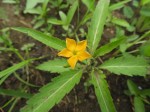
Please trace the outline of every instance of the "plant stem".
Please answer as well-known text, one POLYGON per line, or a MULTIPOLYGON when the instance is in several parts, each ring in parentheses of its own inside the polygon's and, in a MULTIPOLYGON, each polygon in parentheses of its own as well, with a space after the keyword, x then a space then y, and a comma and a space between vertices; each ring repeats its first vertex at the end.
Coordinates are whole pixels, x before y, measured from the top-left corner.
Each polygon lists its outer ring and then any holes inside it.
POLYGON ((5 103, 6 104, 1 107, 2 108, 4 108, 10 104, 15 98, 13 96, 9 101, 5 103))
POLYGON ((150 31, 147 32, 139 38, 133 42, 129 44, 128 43, 128 48, 137 43, 144 38, 150 35, 150 31))
POLYGON ((19 99, 20 101, 20 98, 16 98, 8 111, 8 112, 12 112, 13 109, 18 101, 19 99))
POLYGON ((39 87, 38 86, 31 84, 30 83, 25 81, 21 78, 19 76, 16 72, 14 72, 14 76, 21 82, 29 86, 35 87, 39 87))

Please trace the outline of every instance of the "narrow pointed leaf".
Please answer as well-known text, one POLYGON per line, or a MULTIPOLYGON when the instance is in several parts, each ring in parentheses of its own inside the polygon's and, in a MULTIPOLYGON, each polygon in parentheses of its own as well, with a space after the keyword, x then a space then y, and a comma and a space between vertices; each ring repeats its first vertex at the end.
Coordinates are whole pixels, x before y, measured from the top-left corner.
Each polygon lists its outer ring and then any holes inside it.
POLYGON ((133 81, 129 80, 127 80, 127 84, 130 92, 132 95, 138 95, 140 91, 139 91, 138 87, 133 81))
POLYGON ((121 44, 124 40, 124 38, 121 38, 113 42, 111 42, 103 46, 96 50, 94 56, 96 57, 105 55, 105 54, 110 52, 121 44))
POLYGON ((92 12, 94 11, 95 7, 95 0, 82 0, 82 1, 86 6, 88 9, 89 10, 92 12))
POLYGON ((11 29, 24 33, 28 34, 28 35, 37 40, 48 46, 58 50, 63 50, 61 49, 65 48, 65 41, 63 41, 55 37, 51 36, 49 36, 41 32, 34 30, 30 28, 16 27, 11 29))
POLYGON ((134 112, 145 112, 145 109, 144 104, 140 97, 136 97, 138 96, 134 97, 134 108, 135 108, 134 112))
POLYGON ((127 3, 131 1, 132 0, 126 0, 122 1, 115 3, 111 5, 110 6, 109 8, 111 11, 116 10, 121 8, 127 3))
POLYGON ((47 22, 55 25, 63 25, 64 23, 64 22, 55 18, 49 18, 47 22))
POLYGON ((0 78, 1 78, 7 75, 12 73, 21 68, 30 62, 30 60, 25 60, 27 61, 23 61, 8 68, 0 72, 0 78))
POLYGON ((70 8, 67 14, 67 18, 66 25, 69 25, 72 20, 73 17, 75 13, 78 6, 78 0, 75 0, 75 1, 70 8))
POLYGON ((150 89, 145 89, 140 91, 140 95, 147 96, 149 96, 150 98, 150 89))
POLYGON ((130 24, 124 19, 122 19, 114 17, 111 21, 113 22, 111 23, 113 23, 120 26, 124 27, 128 28, 126 27, 130 27, 130 24))
POLYGON ((94 72, 93 70, 92 77, 92 82, 94 86, 96 95, 100 106, 102 111, 103 112, 116 112, 115 106, 114 106, 113 102, 108 86, 107 82, 105 78, 105 75, 97 72, 97 71, 94 72))
POLYGON ((49 71, 53 73, 57 73, 55 72, 59 73, 67 71, 71 70, 69 69, 71 68, 66 66, 68 66, 67 60, 65 59, 54 59, 56 60, 51 60, 47 62, 45 62, 41 64, 36 67, 37 69, 45 71, 49 71))
POLYGON ((114 58, 109 59, 109 60, 104 62, 100 67, 100 68, 109 70, 111 72, 119 75, 122 74, 130 76, 137 75, 141 76, 145 76, 147 74, 149 65, 148 64, 147 60, 143 57, 138 56, 138 57, 133 56, 131 55, 127 55, 129 56, 125 56, 119 57, 114 59, 114 58))
POLYGON ((111 1, 107 0, 100 0, 97 5, 92 18, 91 22, 91 26, 89 27, 88 34, 88 45, 92 54, 93 54, 96 49, 97 48, 101 38, 103 32, 103 28, 105 23, 108 11, 109 3, 111 1))
POLYGON ((17 97, 26 98, 31 98, 32 94, 27 93, 20 91, 22 90, 18 90, 4 89, 0 88, 0 93, 1 95, 5 95, 17 97))
POLYGON ((30 99, 29 100, 28 102, 27 100, 27 104, 23 109, 22 107, 21 112, 48 112, 55 104, 59 103, 62 98, 68 93, 72 90, 71 89, 75 86, 75 84, 79 83, 82 73, 81 69, 80 71, 73 71, 73 70, 69 72, 66 72, 55 78, 53 80, 51 83, 49 83, 41 88, 39 93, 35 95, 30 99))

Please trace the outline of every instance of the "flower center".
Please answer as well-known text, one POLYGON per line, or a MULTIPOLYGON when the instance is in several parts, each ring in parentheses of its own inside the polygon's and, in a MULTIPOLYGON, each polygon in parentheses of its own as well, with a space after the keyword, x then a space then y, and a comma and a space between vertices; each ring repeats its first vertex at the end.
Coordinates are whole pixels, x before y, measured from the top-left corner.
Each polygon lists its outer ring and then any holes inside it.
POLYGON ((77 55, 77 51, 74 50, 73 53, 73 55, 77 55))

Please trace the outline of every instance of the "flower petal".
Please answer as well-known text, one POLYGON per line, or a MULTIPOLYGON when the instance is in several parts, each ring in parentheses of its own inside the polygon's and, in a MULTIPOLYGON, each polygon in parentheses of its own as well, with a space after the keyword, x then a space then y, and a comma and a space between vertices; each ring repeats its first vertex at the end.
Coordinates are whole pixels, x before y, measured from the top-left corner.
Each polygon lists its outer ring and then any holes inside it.
POLYGON ((75 50, 76 46, 76 41, 72 39, 66 38, 66 45, 68 50, 73 51, 75 50))
POLYGON ((58 56, 69 57, 73 56, 72 52, 70 51, 66 48, 64 49, 58 53, 58 56))
POLYGON ((78 54, 78 58, 81 62, 82 61, 86 59, 91 57, 91 56, 88 52, 84 51, 83 52, 79 52, 78 54))
POLYGON ((78 42, 76 47, 76 51, 84 51, 86 48, 87 44, 87 40, 83 40, 83 41, 78 42))
POLYGON ((71 57, 67 60, 72 69, 74 69, 76 64, 78 60, 77 56, 73 56, 71 57))

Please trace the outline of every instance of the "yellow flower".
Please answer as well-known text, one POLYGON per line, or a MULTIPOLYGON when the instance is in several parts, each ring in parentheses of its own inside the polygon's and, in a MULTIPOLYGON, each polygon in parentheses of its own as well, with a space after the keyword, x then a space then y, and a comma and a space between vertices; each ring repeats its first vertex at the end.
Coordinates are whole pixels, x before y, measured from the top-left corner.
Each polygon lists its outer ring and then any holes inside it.
POLYGON ((59 56, 61 56, 69 58, 67 61, 73 70, 78 60, 81 61, 85 60, 86 59, 91 57, 91 55, 87 52, 86 51, 87 41, 85 40, 81 41, 77 43, 75 40, 67 38, 66 41, 66 48, 59 52, 58 55, 59 56))

